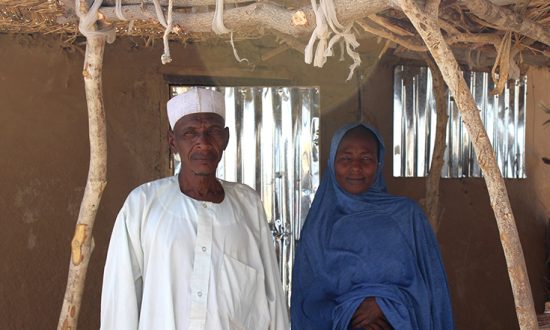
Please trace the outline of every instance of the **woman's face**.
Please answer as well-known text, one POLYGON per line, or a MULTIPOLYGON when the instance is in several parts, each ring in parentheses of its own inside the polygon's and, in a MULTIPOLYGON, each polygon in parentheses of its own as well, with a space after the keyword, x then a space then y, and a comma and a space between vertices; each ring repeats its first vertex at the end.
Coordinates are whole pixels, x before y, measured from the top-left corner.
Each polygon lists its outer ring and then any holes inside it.
POLYGON ((378 146, 377 141, 371 132, 363 127, 358 127, 352 129, 345 134, 339 145, 337 150, 334 164, 336 179, 341 188, 352 194, 360 194, 368 190, 375 180, 378 161, 378 146))

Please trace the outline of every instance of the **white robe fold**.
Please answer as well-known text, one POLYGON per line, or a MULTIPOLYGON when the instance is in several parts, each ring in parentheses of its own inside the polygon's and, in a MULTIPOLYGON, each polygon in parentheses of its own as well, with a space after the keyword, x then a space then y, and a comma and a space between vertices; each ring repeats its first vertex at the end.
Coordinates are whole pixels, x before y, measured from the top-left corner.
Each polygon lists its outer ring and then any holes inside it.
POLYGON ((289 329, 288 315, 272 241, 272 237, 259 196, 249 186, 221 181, 225 192, 225 199, 219 204, 194 200, 180 192, 177 175, 144 184, 130 193, 117 217, 111 238, 104 274, 101 307, 101 329, 164 329, 210 329, 214 330, 253 329, 289 329))

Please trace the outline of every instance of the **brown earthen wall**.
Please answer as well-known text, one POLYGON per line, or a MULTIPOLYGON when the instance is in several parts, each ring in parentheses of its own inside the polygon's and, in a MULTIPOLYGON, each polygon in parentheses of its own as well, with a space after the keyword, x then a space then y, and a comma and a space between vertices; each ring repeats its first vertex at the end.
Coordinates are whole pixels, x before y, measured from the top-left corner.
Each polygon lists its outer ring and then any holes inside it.
MULTIPOLYGON (((80 52, 63 50, 55 38, 0 35, 0 225, 0 329, 50 329, 56 326, 65 288, 69 259, 69 247, 85 183, 88 166, 87 113, 81 75, 83 56, 80 52)), ((99 310, 103 265, 113 221, 128 192, 141 183, 164 176, 168 173, 168 151, 165 141, 167 123, 163 113, 168 94, 167 76, 185 76, 188 81, 204 81, 203 76, 210 77, 210 82, 231 81, 263 84, 270 79, 294 85, 317 85, 321 87, 321 137, 322 163, 324 167, 332 133, 341 125, 363 116, 380 129, 390 151, 392 144, 392 67, 383 65, 365 68, 364 72, 373 72, 368 79, 345 82, 348 64, 331 60, 322 70, 304 65, 300 54, 290 51, 265 62, 258 60, 263 48, 262 42, 238 43, 239 55, 249 58, 254 66, 235 62, 231 49, 225 42, 198 47, 175 45, 171 49, 174 62, 167 66, 160 65, 161 43, 146 49, 141 40, 117 40, 114 45, 106 45, 103 82, 108 134, 108 184, 104 193, 94 229, 96 248, 91 259, 79 325, 80 329, 97 329, 99 325, 99 310), (363 113, 358 111, 359 102, 363 105, 363 113), (357 85, 362 85, 361 94, 357 93, 357 85)), ((445 211, 439 237, 449 279, 458 329, 517 329, 512 297, 496 227, 483 179, 444 179, 442 183, 442 205, 445 211)), ((540 165, 540 154, 546 152, 550 158, 548 131, 540 126, 546 117, 532 115, 536 111, 532 105, 527 114, 534 119, 528 123, 528 176, 531 169, 537 174, 525 180, 507 182, 526 257, 535 298, 539 312, 543 301, 544 249, 544 231, 548 210, 548 186, 541 186, 540 180, 549 176, 550 166, 540 165)), ((391 178, 391 158, 388 154, 386 176, 390 191, 417 199, 423 198, 425 180, 391 178)), ((548 99, 549 73, 536 71, 530 97, 548 99)))

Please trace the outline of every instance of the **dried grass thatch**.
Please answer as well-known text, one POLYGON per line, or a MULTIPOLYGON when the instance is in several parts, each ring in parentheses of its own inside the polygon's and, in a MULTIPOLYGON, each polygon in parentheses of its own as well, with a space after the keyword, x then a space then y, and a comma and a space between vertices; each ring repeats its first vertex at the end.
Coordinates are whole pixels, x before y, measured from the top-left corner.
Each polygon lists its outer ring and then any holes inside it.
MULTIPOLYGON (((483 57, 493 62, 507 51, 506 61, 509 56, 517 56, 516 62, 547 66, 550 65, 550 45, 489 21, 472 12, 471 7, 463 2, 446 0, 439 4, 439 22, 446 39, 462 62, 473 65, 483 66, 483 57), (501 40, 509 39, 508 45, 501 46, 501 40)), ((78 19, 74 12, 74 0, 55 0, 41 1, 37 0, 5 1, 0 0, 0 33, 31 34, 58 34, 65 43, 72 44, 80 35, 78 29, 78 19)), ((381 11, 360 17, 354 16, 352 20, 356 22, 355 30, 359 40, 377 36, 388 40, 388 50, 402 57, 415 57, 411 54, 426 51, 424 44, 409 21, 401 11, 389 7, 381 11)), ((106 17, 103 24, 111 24, 116 28, 117 36, 141 37, 146 45, 157 39, 161 39, 165 30, 159 23, 154 12, 153 0, 122 0, 123 13, 133 19, 127 21, 119 20, 114 14, 115 0, 105 0, 100 10, 106 17)), ((219 37, 208 28, 209 21, 199 17, 214 13, 215 7, 215 0, 174 0, 174 14, 184 18, 184 22, 192 22, 198 17, 196 25, 175 22, 175 28, 169 36, 171 40, 204 42, 219 37)), ((277 31, 278 27, 273 24, 234 24, 235 39, 255 39, 271 33, 287 44, 291 48, 299 49, 305 45, 314 27, 314 20, 310 15, 308 24, 300 30, 277 31)), ((499 0, 490 0, 493 4, 525 20, 531 21, 541 27, 550 39, 550 1, 544 0, 521 1, 499 0)), ((246 0, 227 1, 224 9, 226 13, 246 8, 252 15, 269 6, 290 13, 305 8, 311 10, 310 2, 305 0, 295 1, 276 0, 268 3, 246 0)), ((160 3, 166 13, 167 0, 161 0, 160 3)), ((348 1, 346 5, 354 4, 348 1)), ((221 38, 228 38, 227 34, 221 38)))

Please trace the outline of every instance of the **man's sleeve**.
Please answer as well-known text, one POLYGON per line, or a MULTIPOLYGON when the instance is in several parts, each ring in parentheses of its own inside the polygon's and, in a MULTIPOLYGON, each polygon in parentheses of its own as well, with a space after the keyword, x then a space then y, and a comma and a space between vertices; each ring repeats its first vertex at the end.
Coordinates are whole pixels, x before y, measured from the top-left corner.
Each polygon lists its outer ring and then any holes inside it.
POLYGON ((141 248, 139 219, 132 217, 130 204, 128 199, 117 217, 111 237, 104 273, 101 303, 101 329, 106 330, 114 329, 119 330, 130 329, 134 330, 138 328, 142 289, 142 263, 143 257, 141 248))
POLYGON ((276 259, 272 236, 266 218, 264 209, 260 200, 258 200, 258 212, 261 222, 261 240, 260 244, 262 260, 264 265, 265 275, 265 281, 266 293, 270 315, 270 319, 269 330, 289 330, 288 310, 285 296, 283 292, 279 269, 276 259))

